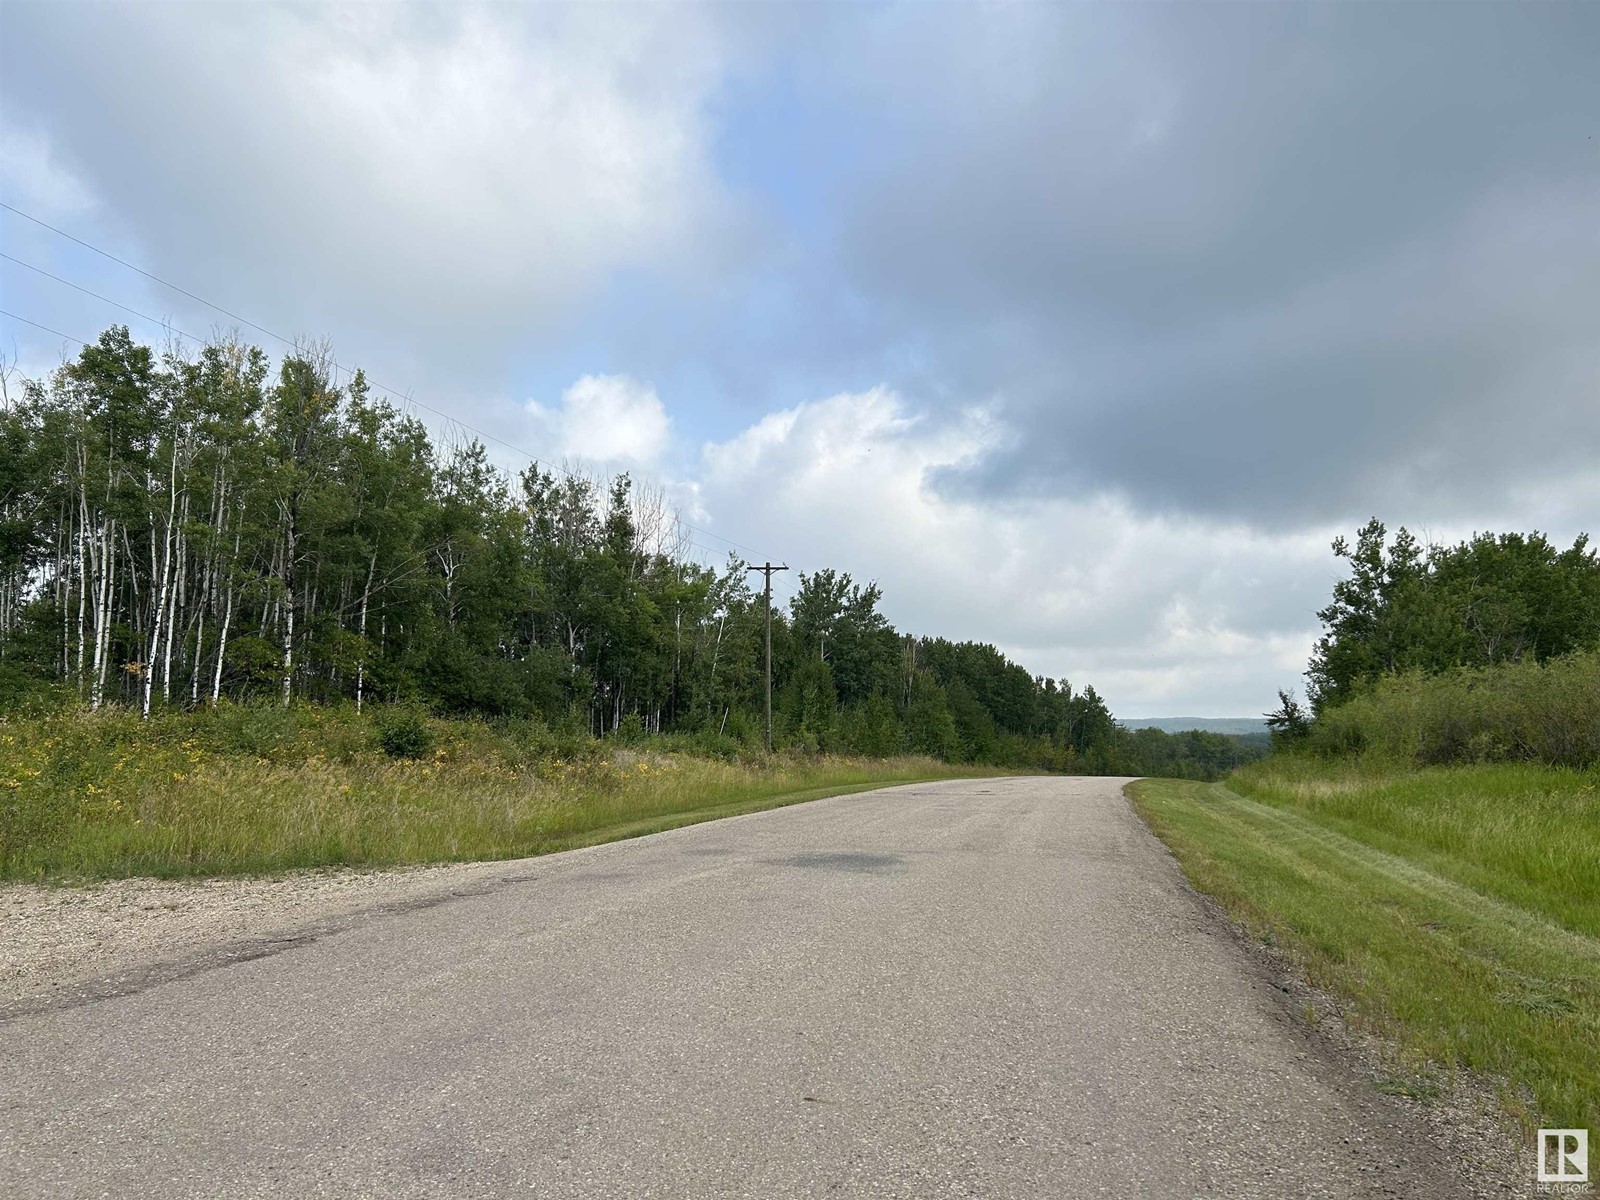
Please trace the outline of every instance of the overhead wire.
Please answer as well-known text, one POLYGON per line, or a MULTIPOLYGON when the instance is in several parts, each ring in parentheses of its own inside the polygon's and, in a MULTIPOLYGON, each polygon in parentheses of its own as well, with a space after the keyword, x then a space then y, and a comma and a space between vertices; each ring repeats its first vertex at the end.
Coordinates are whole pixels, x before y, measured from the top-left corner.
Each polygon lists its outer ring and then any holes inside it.
MULTIPOLYGON (((292 349, 300 349, 299 343, 133 264, 93 244, 1 200, 0 208, 28 221, 273 339, 292 349)), ((474 427, 454 416, 364 375, 371 385, 402 402, 427 411, 461 429, 499 445, 527 459, 534 465, 569 478, 575 478, 575 473, 547 462, 526 449, 488 432, 474 427)), ((75 289, 203 344, 202 340, 117 302, 1 252, 0 256, 75 289)), ((752 548, 718 533, 680 521, 684 529, 716 540, 760 558, 768 558, 752 548)), ((356 371, 329 357, 333 367, 353 379, 356 371)), ((7 313, 15 319, 52 333, 56 333, 24 318, 7 313)), ((83 345, 89 344, 65 334, 57 334, 83 345)))
POLYGON ((100 294, 0 250, 0 259, 6 260, 109 305, 158 325, 182 337, 203 345, 206 340, 175 327, 166 318, 158 318, 100 294))
POLYGON ((83 340, 41 324, 6 310, 0 309, 0 316, 5 316, 53 335, 76 343, 82 346, 87 346, 91 344, 83 340))

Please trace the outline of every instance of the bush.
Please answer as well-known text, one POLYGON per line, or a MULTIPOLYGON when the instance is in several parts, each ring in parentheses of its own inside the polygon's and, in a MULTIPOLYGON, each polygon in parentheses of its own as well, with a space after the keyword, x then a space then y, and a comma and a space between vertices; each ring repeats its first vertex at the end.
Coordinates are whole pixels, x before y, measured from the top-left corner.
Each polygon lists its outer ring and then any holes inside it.
POLYGON ((272 700, 243 704, 223 703, 214 710, 197 714, 194 721, 196 727, 208 733, 210 741, 224 751, 271 759, 288 754, 300 737, 300 710, 292 706, 286 707, 272 700))
POLYGON ((230 692, 236 691, 247 697, 271 697, 278 693, 281 686, 282 670, 282 652, 280 648, 255 635, 239 635, 228 642, 225 657, 226 681, 230 692))
POLYGON ((1461 670, 1430 676, 1414 673, 1383 678, 1369 691, 1323 712, 1316 721, 1306 744, 1315 752, 1330 757, 1366 753, 1428 765, 1475 762, 1526 761, 1581 769, 1600 762, 1600 652, 1586 652, 1542 663, 1527 662, 1461 670))
POLYGON ((712 725, 697 731, 659 735, 653 741, 653 746, 664 753, 679 753, 732 763, 744 761, 750 754, 750 748, 733 736, 726 734, 719 734, 716 727, 712 725))
POLYGON ((15 663, 0 661, 0 717, 33 718, 45 716, 73 706, 78 697, 69 686, 42 677, 15 663))
POLYGON ((394 708, 381 711, 374 717, 378 744, 385 754, 393 758, 419 758, 432 751, 435 744, 434 736, 420 713, 411 708, 394 708))

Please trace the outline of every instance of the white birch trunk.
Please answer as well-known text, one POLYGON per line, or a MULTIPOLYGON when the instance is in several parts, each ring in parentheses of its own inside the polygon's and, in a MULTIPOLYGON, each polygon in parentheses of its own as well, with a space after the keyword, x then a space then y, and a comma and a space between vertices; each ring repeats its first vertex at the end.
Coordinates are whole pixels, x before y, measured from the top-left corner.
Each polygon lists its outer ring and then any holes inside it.
POLYGON ((115 557, 115 519, 107 519, 104 525, 105 542, 101 556, 98 601, 96 607, 96 643, 94 659, 95 678, 93 683, 91 709, 98 710, 103 702, 109 655, 110 605, 114 595, 112 586, 114 577, 115 557))
POLYGON ((219 701, 221 681, 230 622, 233 609, 234 589, 232 574, 232 567, 237 562, 240 534, 236 533, 235 545, 226 587, 226 603, 220 632, 215 671, 211 693, 211 707, 215 707, 219 701))
POLYGON ((283 601, 285 613, 282 667, 282 705, 287 708, 292 698, 293 660, 296 609, 294 593, 295 581, 294 560, 296 531, 291 517, 287 529, 283 572, 284 594, 283 601))
POLYGON ((77 612, 76 685, 80 701, 84 698, 85 676, 85 622, 88 587, 87 575, 88 561, 86 486, 80 484, 80 510, 78 526, 78 564, 79 586, 77 612))
POLYGON ((185 589, 187 566, 187 541, 184 531, 188 521, 189 496, 186 484, 176 535, 176 562, 173 585, 169 601, 166 636, 163 657, 162 695, 164 704, 170 702, 171 667, 174 642, 179 641, 180 619, 185 607, 181 602, 185 589))
POLYGON ((366 635, 368 620, 369 603, 375 569, 377 555, 375 550, 369 560, 369 571, 363 591, 359 621, 359 636, 361 640, 361 647, 358 659, 355 699, 357 714, 362 711, 364 696, 364 672, 366 652, 366 635))
MULTIPOLYGON (((143 718, 149 719, 157 659, 161 652, 161 640, 166 623, 172 561, 173 528, 177 512, 176 477, 177 444, 175 438, 171 462, 171 475, 169 485, 169 508, 164 533, 159 588, 153 597, 154 601, 149 646, 144 665, 141 714, 143 718)), ((156 551, 152 537, 152 581, 156 576, 156 551)))

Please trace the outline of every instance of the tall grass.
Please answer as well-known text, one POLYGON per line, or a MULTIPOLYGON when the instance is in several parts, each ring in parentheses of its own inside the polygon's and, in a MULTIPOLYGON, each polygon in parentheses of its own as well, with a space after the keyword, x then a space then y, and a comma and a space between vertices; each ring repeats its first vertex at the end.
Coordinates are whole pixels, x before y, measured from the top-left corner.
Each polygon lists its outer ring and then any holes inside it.
POLYGON ((1287 808, 1366 843, 1419 862, 1441 875, 1600 939, 1600 768, 1583 771, 1521 763, 1472 764, 1416 770, 1399 769, 1373 760, 1322 762, 1294 755, 1282 755, 1239 771, 1230 782, 1232 790, 1268 805, 1287 808))
POLYGON ((956 768, 928 759, 775 758, 707 757, 671 741, 633 748, 551 733, 541 726, 425 720, 426 737, 406 744, 428 750, 419 757, 396 757, 380 748, 392 742, 393 724, 345 709, 223 708, 214 713, 164 716, 144 723, 126 712, 65 712, 33 720, 0 723, 0 878, 57 879, 265 872, 323 865, 377 865, 504 858, 540 853, 778 804, 885 784, 989 772, 956 768))
POLYGON ((1538 664, 1531 661, 1427 676, 1417 673, 1385 677, 1370 691, 1318 715, 1307 745, 1322 756, 1373 754, 1422 765, 1462 762, 1525 761, 1580 768, 1600 761, 1600 652, 1586 652, 1538 664))

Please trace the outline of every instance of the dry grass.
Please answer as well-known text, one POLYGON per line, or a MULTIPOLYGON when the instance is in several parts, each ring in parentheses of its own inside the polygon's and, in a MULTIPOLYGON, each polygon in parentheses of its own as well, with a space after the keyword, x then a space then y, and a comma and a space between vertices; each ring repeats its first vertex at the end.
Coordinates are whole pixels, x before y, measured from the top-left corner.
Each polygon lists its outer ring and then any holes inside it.
POLYGON ((924 758, 866 759, 823 757, 729 760, 576 742, 562 750, 547 738, 468 723, 428 722, 436 748, 419 760, 395 760, 378 750, 370 727, 351 714, 303 712, 294 716, 236 714, 210 721, 175 717, 144 725, 123 714, 68 714, 41 721, 0 726, 0 877, 41 880, 254 873, 327 865, 388 865, 517 857, 634 835, 710 818, 884 785, 994 771, 965 770, 924 758))

